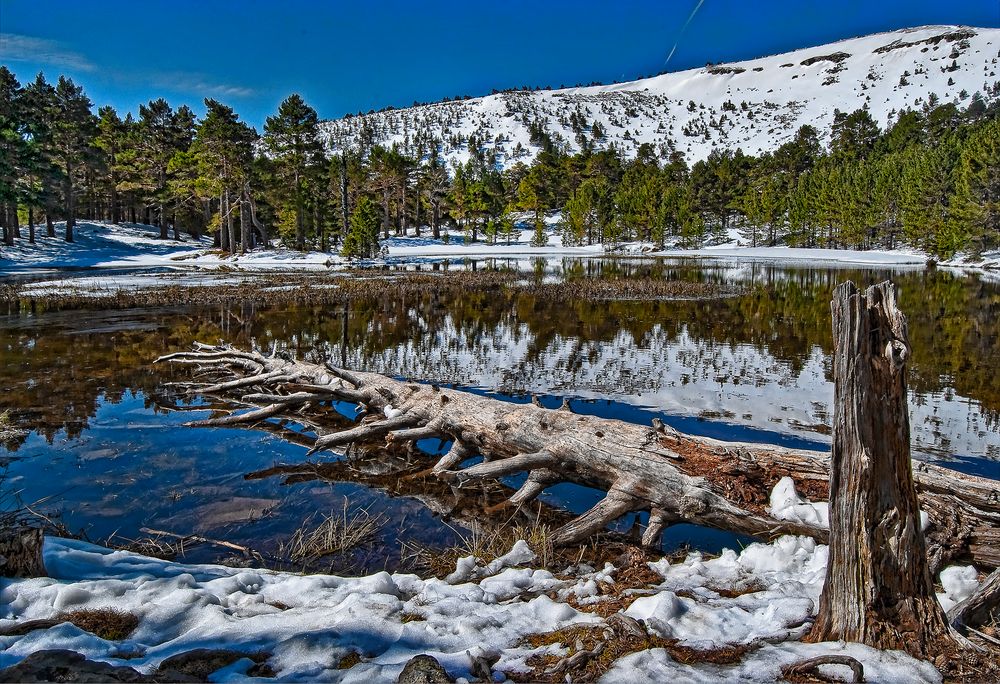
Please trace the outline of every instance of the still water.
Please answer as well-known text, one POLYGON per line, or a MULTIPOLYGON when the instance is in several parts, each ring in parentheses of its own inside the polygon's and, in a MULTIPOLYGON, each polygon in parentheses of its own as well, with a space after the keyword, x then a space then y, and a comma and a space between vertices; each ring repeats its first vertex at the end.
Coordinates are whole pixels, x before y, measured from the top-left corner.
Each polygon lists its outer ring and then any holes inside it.
MULTIPOLYGON (((398 566, 401 543, 438 546, 453 542, 463 522, 446 490, 416 491, 393 484, 380 473, 342 471, 331 480, 302 475, 306 448, 267 430, 183 427, 183 422, 208 415, 197 396, 181 399, 170 382, 186 379, 186 370, 150 365, 160 354, 187 348, 193 340, 280 349, 307 359, 330 358, 349 367, 464 387, 518 402, 535 393, 552 407, 569 397, 574 410, 644 423, 656 416, 684 431, 716 437, 821 449, 828 447, 832 394, 829 300, 834 286, 848 278, 864 286, 891 277, 900 287, 900 305, 908 317, 913 355, 908 374, 914 456, 1000 480, 1000 284, 941 271, 801 267, 747 262, 693 263, 689 262, 570 260, 538 263, 532 271, 539 280, 649 276, 742 285, 743 295, 702 301, 558 301, 535 293, 476 290, 446 294, 430 291, 397 300, 357 300, 350 304, 291 308, 245 305, 116 311, 12 311, 0 316, 0 407, 33 431, 0 447, 6 469, 5 488, 21 490, 25 502, 50 497, 39 507, 93 540, 142 537, 144 528, 203 535, 271 551, 311 514, 363 510, 385 521, 377 543, 342 561, 342 569, 355 571, 398 566), (283 464, 280 474, 248 476, 283 464)), ((729 535, 678 525, 664 538, 667 550, 686 543, 711 551, 738 541, 729 535)), ((579 512, 593 504, 596 493, 562 484, 546 492, 545 502, 579 512)), ((194 550, 187 560, 217 560, 230 552, 205 545, 194 550)), ((430 452, 443 445, 420 445, 430 452)))

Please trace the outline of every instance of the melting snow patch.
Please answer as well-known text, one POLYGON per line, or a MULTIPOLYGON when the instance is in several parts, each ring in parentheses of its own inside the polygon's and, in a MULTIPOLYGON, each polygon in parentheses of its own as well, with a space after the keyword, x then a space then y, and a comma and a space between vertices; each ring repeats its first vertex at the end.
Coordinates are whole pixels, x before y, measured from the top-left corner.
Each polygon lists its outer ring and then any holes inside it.
MULTIPOLYGON (((10 666, 39 649, 72 649, 90 658, 151 673, 167 657, 201 648, 271 653, 268 664, 282 681, 394 682, 408 659, 424 653, 437 659, 452 677, 471 678, 475 656, 499 654, 498 672, 531 672, 526 659, 542 652, 556 654, 556 645, 536 649, 520 644, 525 636, 581 624, 602 624, 602 619, 565 603, 571 597, 583 604, 614 591, 616 568, 610 564, 599 570, 584 566, 566 569, 569 579, 559 579, 546 570, 519 567, 537 560, 523 540, 491 564, 465 557, 446 580, 383 572, 365 577, 310 575, 167 562, 63 539, 47 539, 44 559, 52 577, 9 581, 0 590, 0 630, 27 620, 53 617, 65 608, 86 609, 113 606, 137 615, 139 628, 123 642, 108 642, 67 623, 21 636, 0 637, 0 668, 10 666), (354 653, 358 662, 348 670, 338 669, 343 658, 354 653)), ((770 544, 754 543, 739 553, 729 550, 711 560, 696 552, 675 565, 664 559, 648 566, 663 578, 631 604, 625 613, 644 622, 652 632, 700 650, 746 644, 752 648, 738 665, 680 665, 661 648, 635 653, 617 661, 602 681, 772 681, 782 666, 818 654, 843 653, 861 660, 871 681, 940 681, 934 668, 902 654, 843 644, 803 644, 792 641, 805 632, 816 610, 825 575, 828 548, 807 537, 785 536, 770 544)), ((941 575, 949 600, 960 600, 976 587, 972 568, 950 568, 941 575)), ((211 676, 216 681, 245 679, 251 663, 241 659, 211 676)))
POLYGON ((772 491, 770 498, 771 513, 777 520, 787 520, 829 529, 829 506, 827 502, 821 502, 813 503, 800 496, 796 491, 794 482, 791 477, 786 477, 780 479, 772 491))
POLYGON ((949 566, 941 571, 940 579, 944 592, 937 594, 939 601, 946 612, 972 595, 979 587, 978 573, 973 566, 949 566))

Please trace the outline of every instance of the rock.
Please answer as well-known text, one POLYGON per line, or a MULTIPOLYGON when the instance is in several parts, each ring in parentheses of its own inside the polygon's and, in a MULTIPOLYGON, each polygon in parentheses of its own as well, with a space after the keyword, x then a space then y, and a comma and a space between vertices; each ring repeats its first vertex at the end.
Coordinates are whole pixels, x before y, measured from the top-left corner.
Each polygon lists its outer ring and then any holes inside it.
POLYGON ((427 655, 418 655, 409 660, 404 667, 397 680, 397 684, 453 684, 455 680, 449 677, 446 671, 436 659, 427 655))
POLYGON ((129 667, 116 667, 102 662, 89 660, 79 653, 66 650, 47 650, 33 653, 18 664, 0 671, 0 681, 29 683, 40 682, 70 682, 89 683, 112 682, 150 682, 154 680, 129 667))
POLYGON ((161 663, 154 677, 159 682, 203 682, 208 680, 209 675, 243 658, 248 658, 257 663, 247 671, 247 675, 259 677, 274 677, 275 673, 264 663, 271 655, 267 653, 244 653, 232 650, 210 649, 194 649, 168 658, 161 663))

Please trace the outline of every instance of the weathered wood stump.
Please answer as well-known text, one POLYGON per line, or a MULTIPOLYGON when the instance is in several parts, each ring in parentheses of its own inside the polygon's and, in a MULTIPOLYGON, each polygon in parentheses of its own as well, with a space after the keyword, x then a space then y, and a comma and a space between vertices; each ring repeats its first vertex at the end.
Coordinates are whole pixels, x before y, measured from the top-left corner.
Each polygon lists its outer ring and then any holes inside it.
POLYGON ((896 306, 895 286, 887 281, 870 287, 862 294, 850 281, 835 289, 833 303, 835 408, 830 486, 830 557, 818 615, 808 639, 812 641, 844 640, 864 643, 877 648, 905 650, 921 658, 940 651, 940 641, 951 639, 948 621, 934 593, 911 462, 905 366, 909 353, 906 319, 896 306))
POLYGON ((0 531, 0 577, 19 577, 26 578, 47 576, 43 560, 42 552, 44 535, 40 529, 25 527, 17 527, 0 531))

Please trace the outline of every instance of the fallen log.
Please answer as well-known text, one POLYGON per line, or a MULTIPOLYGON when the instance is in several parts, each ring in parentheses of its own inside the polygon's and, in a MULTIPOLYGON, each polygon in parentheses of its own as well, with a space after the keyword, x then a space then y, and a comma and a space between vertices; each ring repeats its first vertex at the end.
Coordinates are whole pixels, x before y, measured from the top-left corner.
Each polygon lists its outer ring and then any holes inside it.
MULTIPOLYGON (((661 533, 671 523, 686 522, 763 538, 787 534, 806 535, 826 543, 829 531, 816 525, 776 519, 769 510, 769 493, 780 477, 791 476, 799 490, 814 500, 828 499, 830 454, 758 444, 732 443, 682 434, 656 420, 651 427, 574 413, 566 406, 552 410, 533 404, 517 404, 432 385, 397 380, 386 376, 198 343, 194 351, 169 354, 156 361, 188 364, 213 375, 210 383, 188 385, 191 393, 219 393, 231 407, 251 407, 249 411, 197 421, 199 425, 251 424, 269 418, 307 419, 317 426, 337 401, 358 405, 361 418, 348 429, 320 433, 309 454, 345 445, 394 444, 435 437, 453 443, 429 472, 459 488, 527 471, 527 480, 508 500, 513 507, 526 505, 552 484, 569 482, 606 491, 606 498, 556 531, 552 540, 559 545, 579 543, 628 512, 648 512, 650 521, 642 543, 658 547, 661 533), (482 455, 481 463, 462 465, 475 455, 482 455)), ((921 507, 931 520, 926 533, 933 572, 948 562, 972 562, 986 570, 1000 566, 1000 483, 927 464, 913 468, 921 507)))

